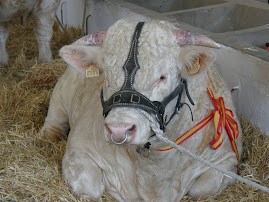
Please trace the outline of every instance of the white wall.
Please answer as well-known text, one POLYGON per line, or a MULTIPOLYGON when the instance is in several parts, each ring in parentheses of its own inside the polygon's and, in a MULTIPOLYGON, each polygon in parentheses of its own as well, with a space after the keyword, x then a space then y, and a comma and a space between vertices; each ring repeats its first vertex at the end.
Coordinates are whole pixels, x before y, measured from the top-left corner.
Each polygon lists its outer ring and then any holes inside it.
POLYGON ((239 86, 239 90, 236 90, 232 92, 234 102, 236 106, 238 113, 243 115, 245 119, 249 120, 253 123, 258 125, 261 129, 263 131, 269 134, 269 63, 259 59, 243 53, 231 48, 223 46, 222 48, 216 51, 217 55, 216 66, 218 70, 225 80, 231 90, 235 86, 239 86))
MULTIPOLYGON (((93 33, 99 31, 108 29, 115 22, 120 19, 125 18, 130 18, 135 19, 143 21, 149 18, 147 17, 133 12, 126 8, 116 5, 112 2, 108 0, 107 1, 95 0, 85 0, 86 2, 85 25, 84 29, 86 32, 86 18, 90 15, 88 19, 88 33, 93 33)), ((57 16, 61 21, 61 11, 62 9, 63 23, 65 25, 77 27, 82 27, 83 16, 84 6, 84 0, 61 0, 61 2, 57 12, 57 16)))
MULTIPOLYGON (((83 16, 84 0, 61 0, 61 2, 58 8, 57 13, 58 18, 61 20, 61 9, 62 7, 63 24, 66 25, 76 27, 81 27, 82 23, 83 16)), ((87 1, 89 0, 85 0, 87 1)))

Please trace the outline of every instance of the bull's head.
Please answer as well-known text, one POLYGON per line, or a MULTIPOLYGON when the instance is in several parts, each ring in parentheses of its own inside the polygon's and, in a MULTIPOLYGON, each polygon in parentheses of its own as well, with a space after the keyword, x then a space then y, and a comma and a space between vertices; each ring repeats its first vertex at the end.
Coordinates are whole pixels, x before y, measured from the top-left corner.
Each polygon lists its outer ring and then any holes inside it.
MULTIPOLYGON (((121 91, 127 82, 128 88, 133 92, 138 92, 151 102, 156 101, 160 103, 172 93, 180 84, 182 77, 187 78, 191 75, 198 74, 214 62, 214 54, 208 49, 197 46, 204 46, 218 49, 219 45, 210 39, 202 35, 196 35, 186 31, 178 30, 169 23, 165 21, 154 21, 146 22, 143 27, 140 34, 137 45, 138 49, 133 55, 137 55, 139 69, 132 71, 127 71, 123 68, 130 58, 129 52, 131 47, 133 47, 134 33, 137 22, 125 20, 121 20, 116 23, 107 31, 97 33, 83 37, 71 45, 62 48, 60 54, 65 60, 69 64, 84 74, 90 64, 96 64, 105 74, 105 82, 103 88, 103 103, 105 119, 105 125, 104 127, 106 139, 115 143, 142 144, 146 143, 151 134, 150 121, 139 111, 142 109, 154 114, 153 110, 147 110, 142 107, 133 107, 130 105, 122 103, 116 107, 112 107, 120 101, 120 96, 114 96, 116 92, 121 91), (108 111, 106 106, 108 100, 112 100, 108 111), (126 81, 127 77, 132 77, 131 81, 126 81), (125 75, 129 72, 129 76, 125 75), (198 67, 196 64, 198 60, 198 67)), ((169 116, 173 113, 177 100, 174 96, 165 108, 165 113, 163 117, 169 116)), ((129 95, 128 99, 133 99, 134 104, 140 100, 139 96, 135 96, 129 95)))

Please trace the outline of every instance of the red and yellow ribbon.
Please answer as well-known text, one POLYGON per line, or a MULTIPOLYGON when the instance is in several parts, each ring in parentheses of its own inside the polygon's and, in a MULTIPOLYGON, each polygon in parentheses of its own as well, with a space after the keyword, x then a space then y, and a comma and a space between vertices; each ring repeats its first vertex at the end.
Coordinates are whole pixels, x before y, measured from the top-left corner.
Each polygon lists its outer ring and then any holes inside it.
MULTIPOLYGON (((225 108, 224 101, 223 97, 215 97, 212 86, 210 81, 209 79, 209 83, 210 85, 207 89, 215 107, 215 110, 209 115, 196 125, 190 130, 177 139, 174 143, 178 145, 180 144, 193 135, 198 131, 201 129, 212 119, 214 120, 215 132, 214 136, 214 140, 210 142, 211 147, 215 150, 219 148, 222 144, 223 140, 223 128, 225 128, 229 137, 233 150, 235 153, 237 159, 239 163, 239 156, 236 144, 236 142, 235 142, 239 135, 237 122, 233 119, 234 116, 232 111, 228 109, 225 108)), ((158 151, 167 151, 172 149, 174 148, 170 146, 166 146, 166 147, 159 148, 158 151)))
POLYGON ((223 97, 215 97, 212 86, 210 80, 209 81, 210 87, 207 88, 210 96, 212 100, 215 107, 215 109, 212 113, 214 118, 214 123, 215 129, 214 140, 210 142, 211 147, 215 150, 220 147, 223 141, 223 127, 225 128, 231 143, 231 145, 238 161, 239 163, 239 156, 236 144, 236 142, 235 142, 238 137, 239 133, 237 122, 233 119, 234 115, 232 111, 228 109, 225 108, 224 100, 223 97))
MULTIPOLYGON (((185 133, 177 139, 174 143, 178 145, 180 144, 189 138, 205 126, 213 117, 213 113, 211 114, 205 118, 195 126, 187 132, 185 133)), ((167 151, 172 149, 174 148, 170 146, 166 146, 166 147, 159 148, 158 151, 167 151)))

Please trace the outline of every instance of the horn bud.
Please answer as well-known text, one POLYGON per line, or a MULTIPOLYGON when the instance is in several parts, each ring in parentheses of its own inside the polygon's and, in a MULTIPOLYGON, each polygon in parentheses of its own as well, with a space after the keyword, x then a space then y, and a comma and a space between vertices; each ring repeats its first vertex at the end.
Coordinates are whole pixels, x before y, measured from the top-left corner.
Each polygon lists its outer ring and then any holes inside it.
POLYGON ((191 32, 182 30, 174 30, 174 33, 176 41, 179 46, 187 45, 191 45, 202 46, 213 48, 220 48, 221 46, 217 43, 211 39, 203 35, 195 34, 191 32))

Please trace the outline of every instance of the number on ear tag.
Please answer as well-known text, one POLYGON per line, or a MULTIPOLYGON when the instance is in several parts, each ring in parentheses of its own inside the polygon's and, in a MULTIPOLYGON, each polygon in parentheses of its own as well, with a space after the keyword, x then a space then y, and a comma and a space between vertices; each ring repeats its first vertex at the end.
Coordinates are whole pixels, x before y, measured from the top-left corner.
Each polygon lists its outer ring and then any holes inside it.
POLYGON ((96 66, 92 65, 90 65, 88 69, 86 71, 86 77, 95 77, 99 76, 99 70, 96 66))

